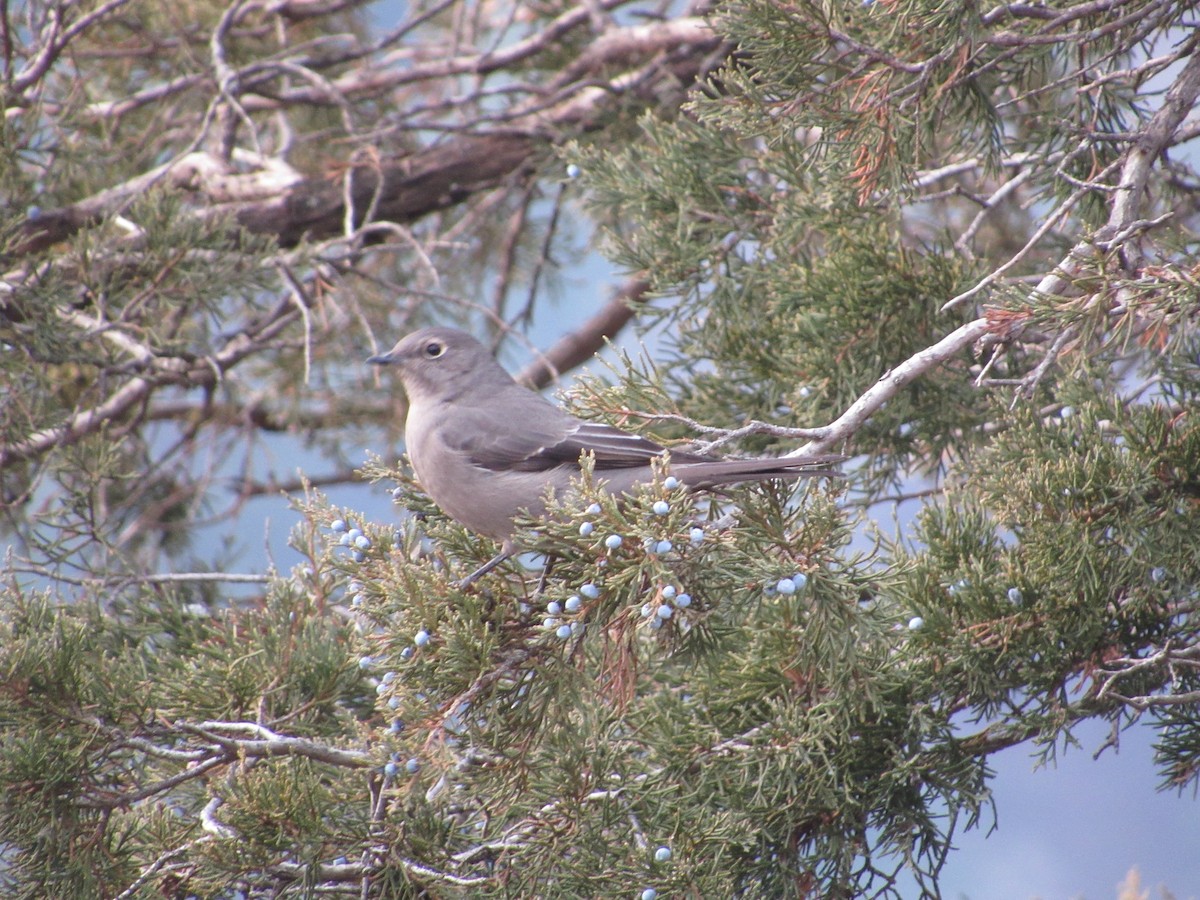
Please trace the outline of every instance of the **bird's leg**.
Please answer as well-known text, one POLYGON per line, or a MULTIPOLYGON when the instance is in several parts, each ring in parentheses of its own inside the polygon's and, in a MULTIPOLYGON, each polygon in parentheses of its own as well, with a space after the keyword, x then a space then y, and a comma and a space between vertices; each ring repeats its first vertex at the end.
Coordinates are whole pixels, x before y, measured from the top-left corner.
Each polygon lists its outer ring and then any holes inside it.
POLYGON ((539 579, 535 595, 540 596, 544 593, 555 559, 554 555, 548 554, 539 579))
POLYGON ((499 553, 482 566, 460 581, 458 585, 459 590, 464 590, 477 580, 508 559, 513 555, 512 551, 506 548, 499 553))

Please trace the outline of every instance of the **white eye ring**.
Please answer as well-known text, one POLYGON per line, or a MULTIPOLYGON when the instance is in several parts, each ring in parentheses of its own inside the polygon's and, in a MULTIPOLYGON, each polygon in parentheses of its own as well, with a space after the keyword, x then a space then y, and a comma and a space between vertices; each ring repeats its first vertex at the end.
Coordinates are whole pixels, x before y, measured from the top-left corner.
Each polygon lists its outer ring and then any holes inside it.
POLYGON ((437 341, 431 341, 425 345, 424 350, 425 356, 431 359, 435 359, 443 355, 445 351, 445 345, 437 341))

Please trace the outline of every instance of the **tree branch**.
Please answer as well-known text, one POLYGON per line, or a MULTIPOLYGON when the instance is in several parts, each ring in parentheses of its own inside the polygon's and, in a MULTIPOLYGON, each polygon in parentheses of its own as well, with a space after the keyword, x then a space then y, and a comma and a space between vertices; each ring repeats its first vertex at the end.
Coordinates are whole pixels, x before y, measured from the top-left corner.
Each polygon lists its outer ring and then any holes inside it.
POLYGON ((193 362, 177 357, 155 357, 148 364, 149 374, 136 376, 98 405, 75 413, 63 424, 41 430, 21 440, 0 445, 0 469, 13 462, 38 456, 60 446, 68 445, 95 431, 105 423, 123 415, 145 401, 155 389, 168 385, 213 386, 225 372, 246 357, 261 350, 299 315, 290 299, 277 304, 274 310, 253 326, 241 331, 218 354, 193 362))
MULTIPOLYGON (((700 75, 720 40, 699 18, 625 28, 611 33, 601 47, 587 54, 588 67, 579 71, 571 92, 550 108, 521 110, 507 128, 482 134, 465 134, 413 153, 377 159, 345 162, 345 190, 342 175, 298 178, 285 168, 282 180, 277 165, 247 174, 236 174, 211 154, 195 153, 69 206, 37 212, 23 223, 15 255, 37 253, 125 207, 130 200, 159 182, 190 191, 205 201, 197 216, 229 215, 250 232, 273 235, 284 247, 345 232, 347 196, 356 216, 354 226, 362 224, 361 211, 374 207, 376 217, 404 224, 455 205, 528 170, 536 153, 555 144, 565 131, 596 126, 600 118, 622 95, 640 92, 661 75, 691 81, 700 75), (650 57, 652 61, 639 68, 596 84, 592 81, 615 60, 650 57)), ((573 24, 583 14, 581 6, 568 17, 573 24)), ((243 109, 253 106, 241 99, 243 109)))
POLYGON ((933 368, 952 358, 973 344, 996 330, 996 326, 985 316, 962 326, 935 344, 920 351, 886 373, 870 388, 861 395, 845 412, 829 425, 812 430, 817 436, 786 456, 806 456, 827 451, 847 440, 869 419, 872 414, 909 384, 933 368))
POLYGON ((523 369, 516 377, 519 382, 535 389, 545 387, 569 371, 593 358, 636 314, 636 307, 645 302, 650 283, 642 279, 636 279, 625 284, 601 310, 569 334, 562 337, 551 347, 523 369))

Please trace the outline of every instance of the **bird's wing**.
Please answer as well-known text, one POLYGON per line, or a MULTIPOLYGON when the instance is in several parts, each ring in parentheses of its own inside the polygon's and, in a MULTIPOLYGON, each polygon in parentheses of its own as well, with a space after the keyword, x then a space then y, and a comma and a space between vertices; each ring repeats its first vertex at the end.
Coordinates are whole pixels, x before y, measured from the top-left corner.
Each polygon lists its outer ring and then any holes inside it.
MULTIPOLYGON (((582 452, 594 454, 596 471, 645 465, 664 452, 664 448, 655 442, 604 424, 579 420, 535 394, 511 393, 500 401, 463 410, 461 427, 454 429, 454 446, 479 466, 494 470, 541 471, 569 464, 577 464, 582 452)), ((684 454, 688 458, 700 458, 684 454)))
POLYGON ((665 448, 652 441, 605 424, 576 420, 574 428, 562 435, 558 441, 541 447, 525 461, 532 468, 543 468, 561 465, 568 462, 577 463, 582 453, 587 452, 595 456, 595 470, 647 465, 650 460, 663 454, 665 448))

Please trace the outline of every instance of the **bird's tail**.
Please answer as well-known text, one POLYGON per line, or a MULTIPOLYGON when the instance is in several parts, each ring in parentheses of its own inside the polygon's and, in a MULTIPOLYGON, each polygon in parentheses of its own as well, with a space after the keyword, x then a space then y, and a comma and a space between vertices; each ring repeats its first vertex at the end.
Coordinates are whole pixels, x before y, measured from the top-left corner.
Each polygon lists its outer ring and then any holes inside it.
POLYGON ((777 479, 789 479, 807 477, 824 477, 839 478, 844 477, 843 473, 830 467, 845 460, 845 456, 833 455, 814 456, 816 457, 793 458, 789 457, 744 459, 726 459, 698 462, 685 462, 671 465, 671 472, 688 487, 694 489, 709 489, 722 485, 777 479))

